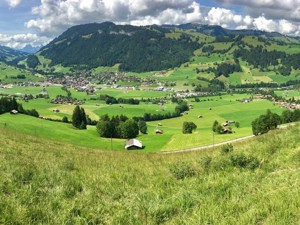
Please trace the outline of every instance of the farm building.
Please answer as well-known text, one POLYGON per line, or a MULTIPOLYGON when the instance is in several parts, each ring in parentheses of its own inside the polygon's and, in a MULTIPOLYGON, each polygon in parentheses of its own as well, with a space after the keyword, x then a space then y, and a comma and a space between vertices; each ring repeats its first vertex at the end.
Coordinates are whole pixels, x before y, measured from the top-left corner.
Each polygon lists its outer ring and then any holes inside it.
POLYGON ((156 134, 163 134, 163 130, 157 129, 155 131, 156 134))
POLYGON ((143 146, 142 145, 141 141, 140 141, 136 139, 130 139, 126 142, 125 147, 125 149, 128 150, 138 149, 142 149, 143 146))
POLYGON ((18 111, 16 110, 12 110, 11 109, 10 114, 18 114, 18 111))

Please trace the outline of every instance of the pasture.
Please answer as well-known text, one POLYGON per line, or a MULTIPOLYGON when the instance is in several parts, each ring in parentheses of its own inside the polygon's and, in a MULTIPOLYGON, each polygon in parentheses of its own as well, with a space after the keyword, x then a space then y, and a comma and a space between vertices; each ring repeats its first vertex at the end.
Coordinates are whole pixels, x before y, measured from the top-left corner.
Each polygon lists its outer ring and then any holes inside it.
MULTIPOLYGON (((201 97, 199 102, 194 102, 194 98, 190 99, 188 103, 192 105, 192 109, 182 116, 177 118, 168 119, 160 121, 147 122, 148 128, 148 135, 141 135, 137 138, 143 142, 145 152, 160 151, 170 151, 190 148, 218 143, 250 135, 252 134, 251 123, 255 118, 264 113, 268 108, 279 114, 284 110, 274 106, 271 102, 264 100, 259 100, 248 103, 241 103, 239 100, 246 97, 251 97, 245 94, 240 96, 236 94, 211 97, 201 97), (236 128, 234 124, 231 125, 234 133, 221 135, 212 133, 212 124, 216 119, 221 124, 228 120, 233 120, 240 123, 240 127, 236 128), (193 122, 197 125, 197 129, 191 134, 182 134, 182 125, 184 121, 193 122), (155 130, 159 128, 163 130, 163 134, 155 134, 155 130)), ((94 148, 110 150, 112 144, 114 150, 123 150, 124 140, 112 140, 98 137, 95 127, 91 126, 85 131, 80 131, 75 129, 69 124, 55 122, 19 115, 14 116, 6 114, 0 116, 0 124, 4 124, 22 132, 52 139, 58 141, 94 148)), ((82 106, 90 117, 95 120, 99 119, 101 115, 107 114, 111 116, 123 114, 131 118, 135 116, 143 116, 144 113, 163 114, 174 111, 176 104, 169 103, 162 106, 150 103, 141 103, 138 105, 108 105, 101 101, 88 100, 82 106)), ((52 104, 46 99, 37 99, 26 102, 21 102, 26 110, 34 108, 44 117, 55 119, 60 119, 65 115, 71 120, 74 105, 56 105, 52 104), (58 113, 53 112, 53 109, 59 109, 58 113)))

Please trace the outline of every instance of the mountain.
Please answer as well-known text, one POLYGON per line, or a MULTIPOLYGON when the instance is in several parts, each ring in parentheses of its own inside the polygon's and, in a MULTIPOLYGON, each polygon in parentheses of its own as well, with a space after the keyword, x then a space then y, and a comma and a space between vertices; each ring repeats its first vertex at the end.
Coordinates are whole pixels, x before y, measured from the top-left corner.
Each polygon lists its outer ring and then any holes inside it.
POLYGON ((30 45, 27 45, 23 48, 20 50, 23 52, 30 53, 28 54, 33 54, 37 52, 41 49, 41 46, 33 47, 33 46, 29 44, 30 45))
POLYGON ((145 71, 162 70, 178 66, 187 61, 192 56, 194 51, 200 47, 199 42, 192 42, 189 36, 182 35, 179 39, 167 38, 165 33, 170 33, 172 29, 155 26, 139 27, 127 25, 121 26, 108 22, 100 24, 95 23, 75 26, 70 28, 39 51, 40 55, 51 60, 51 65, 56 65, 60 64, 66 66, 82 65, 88 68, 92 68, 100 66, 113 66, 119 63, 119 69, 125 71, 143 72, 145 71))
POLYGON ((29 55, 28 53, 13 49, 8 47, 2 46, 0 46, 0 61, 5 62, 11 62, 20 58, 21 58, 25 57, 29 55))
POLYGON ((291 37, 281 34, 277 32, 269 32, 258 30, 245 29, 241 30, 233 30, 227 29, 217 25, 209 25, 193 23, 186 23, 188 24, 174 25, 163 25, 162 27, 175 29, 176 28, 184 30, 194 30, 198 32, 199 33, 211 36, 231 36, 238 35, 249 36, 264 37, 277 41, 282 41, 288 43, 300 43, 299 38, 295 37, 291 37))

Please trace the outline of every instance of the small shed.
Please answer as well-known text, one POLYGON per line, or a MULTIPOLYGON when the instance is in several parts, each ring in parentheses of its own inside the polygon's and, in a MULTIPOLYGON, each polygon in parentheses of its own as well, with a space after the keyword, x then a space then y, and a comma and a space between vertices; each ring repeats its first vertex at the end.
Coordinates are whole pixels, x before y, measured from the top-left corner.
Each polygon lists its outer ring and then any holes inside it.
POLYGON ((10 114, 18 114, 18 111, 16 110, 12 110, 11 109, 10 114))
POLYGON ((163 130, 157 129, 155 131, 156 134, 163 134, 163 130))
POLYGON ((136 139, 129 139, 126 143, 125 145, 125 149, 128 150, 138 149, 142 149, 143 145, 142 147, 142 142, 136 139))

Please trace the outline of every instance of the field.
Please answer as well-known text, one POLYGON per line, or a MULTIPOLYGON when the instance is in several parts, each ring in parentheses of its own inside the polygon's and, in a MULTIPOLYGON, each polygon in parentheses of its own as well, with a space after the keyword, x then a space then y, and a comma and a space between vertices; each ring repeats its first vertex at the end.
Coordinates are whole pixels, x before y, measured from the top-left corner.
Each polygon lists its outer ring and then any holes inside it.
MULTIPOLYGON (((143 142, 145 152, 162 151, 170 151, 190 148, 218 143, 250 135, 252 135, 251 122, 260 115, 265 113, 266 109, 270 109, 280 115, 283 110, 266 100, 259 100, 244 104, 238 100, 251 96, 238 94, 209 97, 201 97, 199 102, 195 102, 193 98, 188 100, 192 107, 188 113, 178 118, 168 119, 160 121, 148 122, 148 135, 141 135, 137 138, 143 142), (240 123, 240 127, 231 126, 234 132, 231 134, 217 135, 213 135, 212 130, 212 124, 217 119, 221 124, 228 120, 233 120, 240 123), (193 122, 197 125, 197 129, 191 134, 182 134, 182 125, 184 121, 193 122), (159 128, 163 130, 164 134, 160 135, 155 134, 155 130, 159 128)), ((7 115, 0 115, 0 124, 5 124, 13 129, 21 129, 24 133, 33 134, 37 136, 68 143, 73 143, 83 146, 110 150, 112 142, 114 150, 123 150, 124 146, 125 140, 111 140, 98 137, 95 127, 89 127, 87 131, 80 131, 73 129, 71 125, 43 120, 21 115, 7 115)), ((155 104, 142 102, 138 105, 108 105, 99 100, 87 100, 83 107, 91 119, 98 120, 101 115, 107 114, 110 116, 123 114, 131 118, 135 116, 142 116, 146 113, 159 114, 163 114, 174 111, 176 104, 168 103, 162 106, 155 104)), ((71 121, 74 105, 57 105, 51 104, 49 99, 35 99, 28 102, 21 101, 25 109, 30 109, 34 108, 44 117, 55 119, 62 119, 63 116, 67 116, 71 121), (58 113, 52 111, 58 109, 58 113)), ((53 87, 49 89, 50 96, 56 96, 56 94, 64 94, 60 87, 53 87)), ((115 96, 122 96, 122 90, 108 90, 108 94, 115 96)), ((137 96, 140 92, 145 98, 147 91, 132 91, 132 94, 128 93, 128 96, 133 97, 137 96)), ((76 92, 78 97, 87 96, 86 93, 82 93, 76 92)), ((38 93, 39 88, 31 88, 30 91, 38 93)))
POLYGON ((287 90, 285 91, 275 91, 275 93, 279 96, 281 96, 287 99, 295 98, 293 99, 298 100, 300 99, 300 92, 296 90, 287 90))
POLYGON ((6 65, 1 62, 0 63, 0 79, 2 82, 6 82, 10 83, 15 82, 21 82, 30 80, 35 81, 40 81, 44 79, 42 78, 41 78, 32 74, 32 73, 26 70, 16 68, 16 67, 6 65), (25 79, 15 78, 19 75, 24 75, 25 77, 25 79))
POLYGON ((13 130, 8 127, 0 127, 0 193, 0 224, 189 224, 296 224, 300 224, 299 207, 299 189, 300 141, 299 137, 300 127, 295 126, 286 130, 273 131, 269 134, 233 146, 233 152, 225 153, 219 149, 182 154, 165 155, 93 150, 38 137, 13 130))

